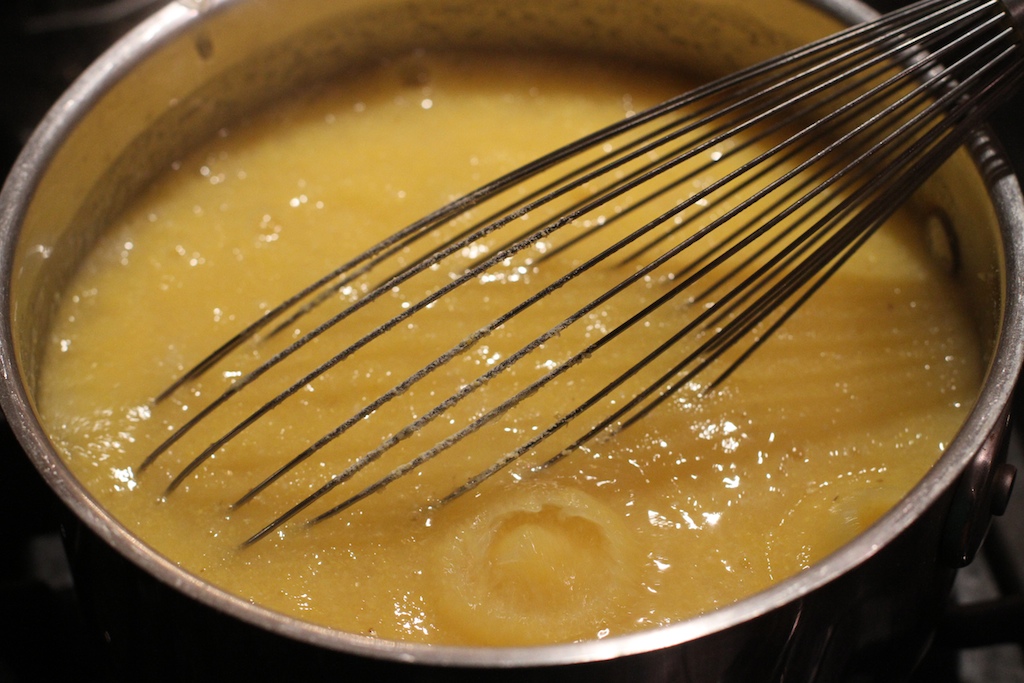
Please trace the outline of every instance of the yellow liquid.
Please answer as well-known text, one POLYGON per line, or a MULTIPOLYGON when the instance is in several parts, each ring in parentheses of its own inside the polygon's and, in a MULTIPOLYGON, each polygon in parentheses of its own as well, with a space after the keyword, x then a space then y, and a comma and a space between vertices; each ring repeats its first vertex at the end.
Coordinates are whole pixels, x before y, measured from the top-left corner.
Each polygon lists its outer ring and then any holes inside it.
MULTIPOLYGON (((605 289, 632 265, 570 287, 482 340, 407 394, 383 406, 240 509, 230 504, 311 443, 533 290, 579 263, 584 249, 541 262, 546 240, 404 322, 302 390, 216 453, 164 499, 164 488, 189 460, 223 432, 302 372, 451 279, 444 267, 396 287, 227 404, 140 474, 139 464, 165 438, 239 377, 315 324, 302 318, 274 338, 255 340, 159 405, 151 400, 181 373, 282 298, 441 204, 548 150, 687 88, 676 79, 618 67, 524 58, 463 58, 417 55, 317 92, 229 130, 179 161, 113 225, 63 297, 41 383, 40 405, 47 428, 75 474, 122 523, 163 554, 203 579, 274 610, 353 633, 424 642, 509 645, 599 638, 670 623, 734 602, 810 566, 869 526, 919 480, 953 437, 977 390, 982 367, 969 318, 942 267, 928 258, 920 219, 901 215, 881 233, 726 384, 702 397, 696 383, 614 438, 598 438, 547 470, 532 470, 595 423, 586 418, 463 497, 441 507, 426 507, 589 396, 607 377, 637 357, 596 358, 389 488, 310 528, 302 524, 500 403, 511 382, 537 377, 566 358, 562 345, 578 348, 614 328, 616 309, 594 311, 525 362, 513 381, 504 375, 408 437, 373 466, 249 547, 242 542, 377 445, 605 289)), ((671 329, 692 313, 681 301, 644 324, 671 329)), ((337 295, 318 320, 356 299, 369 286, 361 279, 337 295)), ((652 276, 632 296, 653 299, 669 285, 652 276)), ((624 348, 644 341, 642 324, 625 337, 624 348)))

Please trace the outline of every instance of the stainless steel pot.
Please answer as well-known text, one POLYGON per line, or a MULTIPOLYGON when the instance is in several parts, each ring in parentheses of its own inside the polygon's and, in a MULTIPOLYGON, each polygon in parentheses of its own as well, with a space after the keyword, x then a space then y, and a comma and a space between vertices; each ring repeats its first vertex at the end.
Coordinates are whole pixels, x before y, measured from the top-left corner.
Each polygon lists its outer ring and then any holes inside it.
POLYGON ((183 148, 207 136, 226 122, 288 90, 375 56, 418 48, 561 50, 722 73, 871 15, 854 0, 638 0, 263 0, 178 0, 154 16, 105 54, 54 107, 24 150, 0 195, 0 364, 4 377, 3 408, 30 457, 80 522, 71 526, 68 546, 80 591, 110 643, 121 672, 158 680, 393 673, 431 679, 522 678, 701 681, 897 679, 911 667, 927 642, 957 566, 970 561, 992 513, 1005 504, 1013 474, 1000 462, 1010 394, 1021 367, 1024 199, 997 148, 983 131, 972 142, 973 159, 964 154, 935 178, 920 200, 942 207, 957 232, 963 284, 972 298, 990 369, 981 395, 959 435, 924 481, 873 528, 813 568, 749 599, 707 615, 650 632, 570 645, 502 649, 419 646, 374 640, 300 623, 221 592, 151 551, 104 511, 70 476, 35 418, 34 379, 54 301, 75 266, 114 212, 183 148))

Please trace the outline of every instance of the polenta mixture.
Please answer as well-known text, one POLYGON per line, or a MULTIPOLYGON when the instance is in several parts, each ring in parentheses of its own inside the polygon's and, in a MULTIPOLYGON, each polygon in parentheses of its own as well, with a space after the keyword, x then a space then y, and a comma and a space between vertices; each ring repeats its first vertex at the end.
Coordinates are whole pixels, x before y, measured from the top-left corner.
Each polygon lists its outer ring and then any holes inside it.
POLYGON ((322 306, 271 335, 269 328, 160 403, 152 400, 195 363, 289 295, 434 209, 551 149, 687 89, 687 83, 669 75, 557 58, 416 54, 344 78, 221 131, 202 148, 183 155, 111 227, 66 292, 52 328, 39 397, 45 425, 74 473, 124 525, 161 553, 205 580, 268 608, 341 630, 396 640, 477 645, 515 645, 601 638, 675 622, 733 602, 805 569, 868 527, 918 482, 952 439, 973 401, 983 370, 972 324, 943 265, 927 255, 923 216, 900 214, 724 384, 706 392, 707 380, 689 382, 639 422, 615 434, 601 433, 550 467, 536 468, 584 434, 637 390, 623 387, 479 486, 443 506, 435 503, 489 465, 545 431, 638 359, 647 338, 682 326, 701 307, 679 297, 586 360, 390 486, 310 527, 308 521, 454 434, 590 343, 607 335, 642 301, 653 301, 673 284, 672 269, 646 275, 615 301, 593 309, 514 366, 449 406, 437 407, 634 270, 645 257, 613 258, 482 336, 428 377, 405 388, 405 379, 592 255, 597 248, 548 235, 426 306, 417 304, 542 219, 529 214, 404 281, 389 279, 483 214, 481 208, 421 245, 400 243, 379 266, 344 283, 322 306), (227 401, 140 472, 151 451, 241 377, 383 283, 386 290, 227 401), (313 367, 352 347, 350 354, 217 450, 168 494, 167 485, 203 449, 313 367), (368 453, 381 457, 249 546, 245 541, 368 453), (347 421, 353 423, 243 505, 233 505, 277 469, 347 421), (368 344, 359 341, 381 323, 412 311, 368 344))

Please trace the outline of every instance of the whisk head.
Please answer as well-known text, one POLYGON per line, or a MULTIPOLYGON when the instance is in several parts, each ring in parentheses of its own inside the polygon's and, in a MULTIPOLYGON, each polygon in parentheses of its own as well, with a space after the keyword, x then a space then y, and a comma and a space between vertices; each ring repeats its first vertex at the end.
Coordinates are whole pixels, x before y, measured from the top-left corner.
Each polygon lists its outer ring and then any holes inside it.
POLYGON ((268 357, 197 413, 143 461, 146 469, 240 393, 264 392, 268 398, 240 423, 230 425, 176 474, 167 491, 174 491, 228 443, 331 372, 389 372, 392 378, 296 451, 234 504, 243 505, 328 448, 356 449, 355 458, 245 542, 257 541, 331 494, 339 499, 308 521, 317 522, 339 513, 438 457, 475 450, 500 455, 458 481, 434 503, 456 498, 522 458, 533 468, 544 468, 640 420, 675 396, 712 391, 742 365, 967 138, 967 133, 1013 90, 1023 71, 1018 0, 927 0, 712 83, 603 129, 496 180, 391 235, 277 306, 179 378, 156 400, 161 401, 251 343, 273 349, 268 357), (557 414, 534 407, 543 395, 561 408, 557 414), (393 359, 384 370, 370 360, 377 354, 393 359), (441 318, 428 337, 420 321, 441 318))

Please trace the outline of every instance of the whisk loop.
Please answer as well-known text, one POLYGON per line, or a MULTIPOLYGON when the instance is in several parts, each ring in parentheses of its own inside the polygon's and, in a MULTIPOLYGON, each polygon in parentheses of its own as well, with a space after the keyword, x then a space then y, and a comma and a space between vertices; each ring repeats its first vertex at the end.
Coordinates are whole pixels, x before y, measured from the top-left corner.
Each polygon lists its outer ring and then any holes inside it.
POLYGON ((926 0, 717 81, 600 130, 512 172, 398 231, 281 303, 181 376, 156 400, 161 402, 254 339, 269 340, 315 316, 349 287, 362 292, 245 375, 172 434, 141 463, 144 470, 235 396, 298 359, 308 347, 342 324, 366 327, 324 360, 314 363, 188 462, 168 485, 170 494, 233 439, 323 375, 366 348, 385 343, 416 316, 511 267, 530 273, 541 283, 510 307, 479 319, 436 346, 420 367, 341 420, 235 501, 236 508, 249 502, 315 455, 501 331, 521 325, 524 339, 477 376, 459 385, 364 453, 246 541, 247 546, 264 537, 416 435, 432 430, 429 445, 310 520, 314 523, 335 515, 524 407, 539 391, 564 389, 566 378, 615 345, 625 345, 629 360, 609 370, 558 415, 538 416, 549 421, 441 499, 441 503, 461 495, 529 453, 539 469, 553 464, 600 438, 634 424, 686 386, 710 392, 742 365, 966 139, 969 132, 1015 88, 1022 75, 1022 0, 1014 0, 926 0), (423 295, 395 314, 383 313, 393 290, 428 278, 423 295), (605 311, 612 301, 624 311, 597 337, 576 332, 582 321, 605 311), (598 293, 576 304, 569 292, 589 281, 599 282, 598 293), (538 351, 557 343, 563 354, 556 362, 538 362, 538 351), (520 384, 496 389, 512 371, 525 375, 520 384), (687 321, 679 318, 682 303, 694 313, 687 321), (457 410, 470 411, 468 418, 452 419, 457 410), (654 295, 637 295, 652 282, 654 295), (547 309, 559 311, 557 319, 545 319, 547 309))

